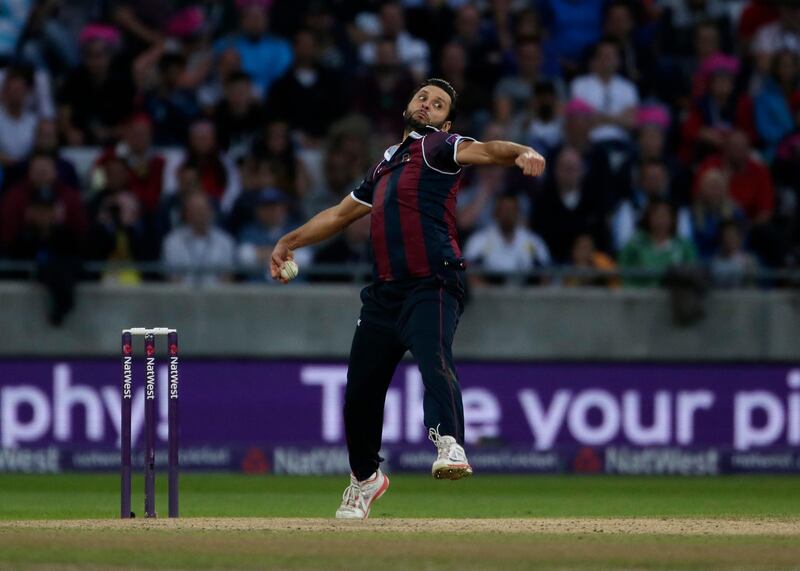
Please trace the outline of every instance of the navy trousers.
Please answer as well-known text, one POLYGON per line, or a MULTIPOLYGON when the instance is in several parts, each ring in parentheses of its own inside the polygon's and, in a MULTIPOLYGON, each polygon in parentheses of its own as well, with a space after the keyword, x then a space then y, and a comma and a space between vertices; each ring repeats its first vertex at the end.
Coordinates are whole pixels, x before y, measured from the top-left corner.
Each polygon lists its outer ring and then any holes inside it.
POLYGON ((464 440, 464 419, 461 392, 452 357, 452 343, 463 308, 463 270, 449 270, 439 275, 423 278, 374 283, 363 290, 361 296, 363 305, 351 348, 344 407, 344 418, 351 470, 358 480, 368 479, 379 467, 385 397, 397 365, 407 351, 411 352, 419 367, 424 387, 424 425, 429 428, 439 427, 440 434, 454 436, 461 445, 464 440))

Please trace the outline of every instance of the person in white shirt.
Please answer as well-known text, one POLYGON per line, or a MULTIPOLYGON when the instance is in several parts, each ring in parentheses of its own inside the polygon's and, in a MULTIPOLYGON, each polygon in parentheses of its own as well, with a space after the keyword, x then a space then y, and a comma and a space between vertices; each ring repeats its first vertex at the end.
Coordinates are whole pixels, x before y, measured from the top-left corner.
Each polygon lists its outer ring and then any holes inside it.
POLYGON ((788 51, 800 56, 800 5, 796 2, 787 2, 779 7, 779 18, 775 21, 759 28, 753 40, 751 47, 757 69, 764 75, 768 74, 773 56, 780 51, 788 51))
POLYGON ((630 131, 635 127, 636 115, 639 99, 637 88, 632 82, 618 74, 620 63, 619 46, 615 40, 607 38, 602 40, 596 45, 591 62, 591 73, 578 77, 572 82, 570 92, 572 99, 580 99, 593 107, 597 114, 594 121, 596 125, 590 134, 592 142, 600 143, 608 141, 618 141, 627 142, 630 138, 630 131))
MULTIPOLYGON (((413 76, 418 80, 426 76, 430 68, 429 54, 429 47, 425 41, 414 37, 407 33, 403 8, 399 3, 392 2, 382 5, 380 11, 380 35, 393 39, 395 42, 398 59, 409 68, 413 76)), ((362 44, 359 51, 361 61, 368 65, 375 63, 376 57, 376 42, 369 41, 362 44)))
POLYGON ((20 69, 9 68, 4 77, 0 91, 0 165, 6 166, 25 158, 33 148, 36 128, 39 119, 37 115, 27 108, 27 102, 32 86, 32 77, 27 74, 20 69))
MULTIPOLYGON (((505 273, 528 272, 536 268, 549 266, 551 262, 550 255, 547 245, 541 237, 527 229, 521 222, 518 196, 506 193, 497 196, 495 200, 494 223, 470 236, 465 246, 464 255, 466 261, 487 272, 505 273)), ((491 281, 475 275, 470 282, 474 284, 483 284, 491 281)))
POLYGON ((796 53, 800 53, 800 5, 793 2, 779 7, 779 18, 775 21, 759 28, 752 43, 752 49, 755 54, 760 54, 764 53, 772 55, 780 51, 787 50, 796 53))
POLYGON ((235 260, 235 242, 228 234, 214 226, 214 213, 208 198, 203 192, 195 192, 186 197, 183 207, 184 223, 173 230, 167 235, 164 242, 162 258, 166 264, 180 270, 171 276, 172 281, 195 285, 214 285, 231 279, 230 272, 233 268, 235 260))

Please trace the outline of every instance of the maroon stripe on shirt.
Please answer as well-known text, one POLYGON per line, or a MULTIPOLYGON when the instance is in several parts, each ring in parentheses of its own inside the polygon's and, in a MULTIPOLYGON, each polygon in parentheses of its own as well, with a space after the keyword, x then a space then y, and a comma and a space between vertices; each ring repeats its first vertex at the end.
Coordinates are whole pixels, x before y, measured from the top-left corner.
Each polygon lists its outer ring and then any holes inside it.
POLYGON ((460 185, 461 177, 457 176, 449 191, 445 206, 445 216, 448 228, 448 234, 450 239, 450 243, 454 254, 458 259, 462 256, 460 248, 458 244, 458 233, 456 221, 456 197, 460 185))
POLYGON ((422 168, 421 156, 417 153, 413 153, 410 161, 404 166, 401 174, 397 181, 397 195, 404 252, 408 271, 411 276, 426 276, 430 274, 430 270, 424 237, 422 220, 419 205, 419 181, 422 168))
POLYGON ((386 189, 390 176, 387 174, 380 179, 374 191, 373 200, 373 206, 371 214, 371 238, 376 267, 379 279, 384 280, 392 280, 393 276, 391 270, 386 234, 384 204, 386 189))

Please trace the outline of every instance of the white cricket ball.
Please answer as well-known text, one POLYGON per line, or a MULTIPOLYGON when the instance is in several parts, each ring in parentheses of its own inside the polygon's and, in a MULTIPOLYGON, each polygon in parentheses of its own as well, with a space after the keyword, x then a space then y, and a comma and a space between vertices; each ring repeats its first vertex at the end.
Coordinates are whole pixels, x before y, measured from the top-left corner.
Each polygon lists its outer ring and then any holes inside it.
POLYGON ((280 270, 280 276, 284 279, 290 281, 297 277, 299 270, 298 265, 292 260, 285 261, 280 270))

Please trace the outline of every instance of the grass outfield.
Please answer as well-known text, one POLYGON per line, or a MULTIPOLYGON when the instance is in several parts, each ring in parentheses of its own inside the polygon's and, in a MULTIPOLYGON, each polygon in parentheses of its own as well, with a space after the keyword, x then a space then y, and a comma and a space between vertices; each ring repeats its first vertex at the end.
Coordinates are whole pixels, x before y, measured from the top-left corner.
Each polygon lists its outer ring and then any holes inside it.
MULTIPOLYGON (((184 474, 181 483, 181 520, 117 520, 119 500, 118 478, 114 475, 0 476, 0 540, 0 569, 371 569, 605 569, 800 569, 800 479, 795 477, 647 478, 607 477, 480 476, 460 482, 439 482, 423 476, 394 475, 389 492, 376 504, 369 522, 355 524, 332 521, 346 478, 265 477, 221 474, 184 474), (327 518, 303 520, 279 520, 262 518, 327 518), (427 520, 405 518, 455 518, 427 520)), ((134 509, 142 515, 142 478, 134 479, 134 509)), ((164 477, 158 481, 158 512, 167 513, 164 477)))

